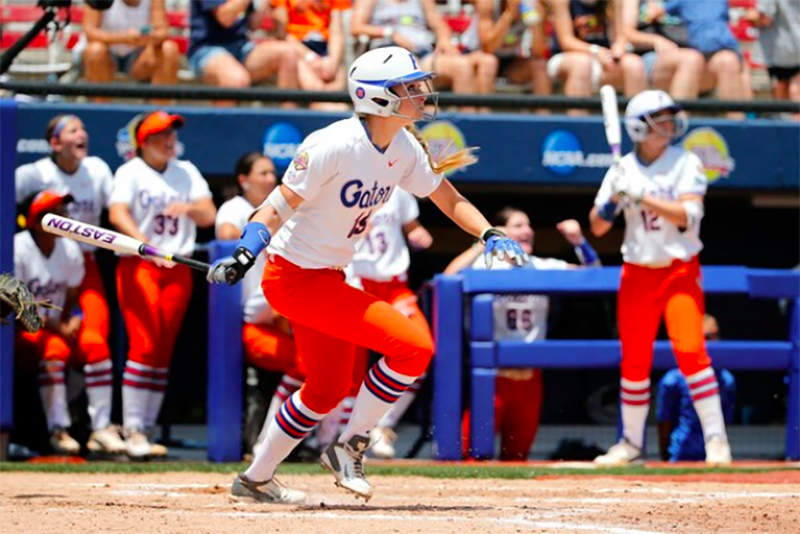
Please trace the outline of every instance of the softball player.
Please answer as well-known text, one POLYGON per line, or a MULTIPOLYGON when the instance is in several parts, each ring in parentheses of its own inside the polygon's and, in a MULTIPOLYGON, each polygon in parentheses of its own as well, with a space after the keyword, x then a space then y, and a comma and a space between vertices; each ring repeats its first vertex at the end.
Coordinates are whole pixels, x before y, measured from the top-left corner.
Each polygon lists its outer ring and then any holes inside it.
MULTIPOLYGON (((275 313, 265 298, 260 286, 260 276, 267 262, 264 255, 258 257, 256 267, 244 277, 242 291, 244 311, 243 343, 246 361, 264 370, 284 373, 271 401, 265 421, 271 420, 288 397, 300 388, 305 378, 305 373, 293 339, 279 323, 275 313)), ((251 152, 241 157, 236 164, 236 175, 242 193, 221 205, 216 218, 216 238, 223 240, 238 240, 247 222, 248 215, 260 205, 277 186, 275 167, 271 159, 258 152, 251 152)), ((260 444, 265 436, 262 432, 255 446, 260 444)))
MULTIPOLYGON (((500 369, 496 381, 495 412, 495 425, 501 436, 500 459, 504 461, 515 461, 526 460, 538 430, 543 393, 542 371, 538 369, 500 369)), ((528 295, 499 295, 493 301, 494 339, 533 342, 544 340, 547 335, 549 307, 549 298, 544 295, 528 295)), ((508 207, 496 214, 492 222, 505 230, 510 237, 518 241, 525 252, 532 256, 529 268, 540 270, 563 270, 579 267, 562 260, 533 256, 534 233, 527 215, 519 209, 508 207)), ((574 220, 565 220, 557 225, 558 230, 575 248, 576 254, 584 266, 600 266, 599 259, 595 251, 583 237, 579 223, 574 220)), ((445 270, 444 274, 455 274, 466 268, 487 269, 481 244, 476 244, 451 262, 445 270)), ((466 457, 468 454, 470 419, 468 411, 462 423, 462 433, 466 457)))
POLYGON ((62 239, 43 231, 41 224, 42 217, 49 212, 63 213, 63 206, 73 200, 71 195, 51 190, 46 190, 36 194, 28 209, 26 224, 29 230, 16 234, 14 242, 15 275, 26 284, 37 299, 49 301, 60 309, 45 310, 44 327, 35 334, 20 330, 17 334, 17 346, 21 354, 35 355, 38 365, 39 388, 50 434, 50 445, 59 454, 79 454, 80 446, 66 431, 71 425, 64 375, 66 364, 83 363, 89 412, 93 430, 87 445, 89 451, 114 454, 125 453, 125 444, 110 423, 112 404, 112 364, 106 339, 97 331, 86 326, 79 304, 80 288, 85 274, 83 253, 77 243, 68 239, 62 239))
POLYGON ((343 268, 351 262, 357 242, 362 238, 374 213, 391 198, 398 186, 418 196, 427 196, 462 228, 486 242, 486 255, 524 263, 528 258, 518 244, 493 227, 443 176, 442 172, 476 162, 468 149, 434 164, 423 139, 412 123, 432 116, 422 111, 427 102, 436 103, 429 82, 435 74, 419 70, 415 56, 401 47, 387 47, 366 52, 354 61, 348 73, 348 87, 357 115, 335 123, 310 135, 301 145, 281 184, 250 218, 233 256, 216 261, 209 270, 208 281, 234 283, 242 279, 268 245, 268 262, 261 281, 264 293, 275 310, 289 319, 306 368, 306 383, 287 400, 269 426, 266 440, 250 467, 234 479, 232 497, 260 502, 302 503, 306 496, 275 483, 274 474, 278 465, 323 416, 340 403, 350 387, 356 345, 362 345, 385 356, 371 368, 355 402, 353 416, 340 438, 324 450, 320 461, 334 474, 338 485, 368 500, 373 492, 364 475, 362 460, 370 440, 369 433, 402 394, 425 370, 434 350, 429 336, 389 303, 345 284, 343 268))
MULTIPOLYGON (((137 459, 167 455, 164 447, 151 444, 148 435, 155 426, 164 396, 173 348, 192 292, 192 277, 189 269, 172 269, 174 264, 160 260, 152 262, 128 255, 119 259, 117 271, 117 291, 129 342, 128 358, 123 377, 123 420, 129 457, 137 459)), ((184 255, 192 255, 197 227, 213 226, 216 212, 207 183, 193 164, 175 159, 176 130, 186 122, 183 117, 158 110, 144 118, 134 130, 138 155, 116 171, 109 209, 111 223, 121 232, 165 250, 184 255)))
MULTIPOLYGON (((88 156, 89 137, 80 119, 73 115, 58 115, 48 123, 45 136, 51 147, 51 154, 31 164, 23 165, 17 169, 15 179, 17 204, 32 194, 47 189, 70 192, 74 200, 67 206, 68 217, 98 226, 102 211, 106 208, 112 187, 112 173, 107 164, 98 157, 88 156)), ((85 275, 80 289, 79 304, 84 314, 84 328, 89 328, 99 333, 103 339, 108 339, 109 327, 109 314, 106 296, 99 268, 94 256, 95 246, 83 243, 78 243, 84 255, 85 275)))
MULTIPOLYGON (((359 280, 364 291, 389 303, 413 321, 433 342, 429 326, 417 303, 417 297, 409 287, 407 273, 411 263, 408 245, 416 249, 428 249, 433 241, 431 234, 418 222, 419 208, 414 196, 401 189, 396 189, 386 203, 372 218, 369 231, 360 244, 352 262, 353 273, 359 280)), ((395 454, 394 444, 396 437, 393 429, 407 410, 420 390, 426 375, 422 374, 403 394, 378 423, 377 427, 370 433, 372 454, 379 458, 393 458, 395 454)), ((355 365, 366 369, 368 353, 364 351, 357 351, 364 358, 360 363, 357 358, 355 365)), ((363 373, 357 383, 358 388, 364 378, 363 373)), ((357 390, 352 394, 357 395, 357 390)))
POLYGON ((707 464, 729 465, 731 457, 720 400, 718 383, 705 347, 703 332, 704 299, 698 255, 703 246, 699 238, 700 224, 704 214, 703 198, 708 186, 700 158, 688 151, 670 144, 686 131, 686 116, 668 94, 658 90, 641 92, 630 100, 625 115, 626 130, 635 144, 634 151, 622 158, 618 168, 610 168, 599 190, 590 217, 592 232, 599 237, 610 231, 618 212, 624 212, 626 226, 622 252, 624 262, 618 298, 618 327, 622 348, 621 371, 621 409, 623 432, 622 439, 594 462, 603 465, 625 465, 642 460, 643 437, 650 401, 650 375, 653 353, 653 344, 663 314, 678 365, 685 378, 704 433, 707 464))

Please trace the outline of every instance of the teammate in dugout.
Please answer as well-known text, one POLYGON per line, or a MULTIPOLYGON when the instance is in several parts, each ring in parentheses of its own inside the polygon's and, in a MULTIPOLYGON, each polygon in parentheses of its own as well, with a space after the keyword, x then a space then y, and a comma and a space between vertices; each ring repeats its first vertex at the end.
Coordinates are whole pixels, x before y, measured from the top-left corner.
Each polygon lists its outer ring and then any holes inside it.
MULTIPOLYGON (((15 177, 16 200, 18 204, 31 195, 46 189, 70 193, 73 199, 67 206, 67 215, 73 219, 99 226, 102 212, 107 206, 112 187, 112 173, 108 165, 100 158, 88 155, 89 136, 81 120, 76 115, 58 115, 50 120, 46 128, 45 137, 51 148, 50 155, 30 164, 23 165, 17 169, 15 177)), ((79 295, 79 305, 84 314, 84 325, 107 339, 109 334, 109 309, 101 275, 94 253, 97 247, 83 243, 78 243, 83 252, 85 273, 79 295)))
POLYGON ((269 247, 262 282, 263 292, 276 311, 289 319, 306 367, 306 383, 288 399, 268 428, 266 441, 249 468, 234 479, 231 492, 233 498, 258 502, 300 503, 306 495, 278 484, 274 479, 277 467, 322 418, 342 401, 350 386, 356 344, 384 355, 371 369, 357 397, 352 419, 338 440, 325 449, 320 460, 335 476, 337 485, 367 500, 372 496, 372 487, 365 477, 362 463, 371 431, 391 406, 427 367, 433 351, 429 336, 389 303, 345 284, 343 268, 351 262, 356 244, 367 229, 371 217, 400 187, 418 196, 427 196, 464 230, 485 242, 488 261, 508 259, 522 265, 529 260, 518 244, 493 227, 441 174, 477 161, 468 149, 437 162, 432 161, 426 142, 412 125, 418 120, 433 118, 423 110, 428 102, 435 107, 436 97, 428 85, 435 73, 420 70, 415 56, 401 47, 387 47, 366 52, 354 61, 348 73, 348 87, 357 115, 335 123, 310 135, 301 145, 281 184, 250 218, 233 256, 216 261, 209 270, 208 281, 218 283, 236 283, 255 263, 257 257, 269 247))
POLYGON ((731 459, 717 380, 705 347, 703 331, 704 298, 698 254, 704 248, 699 237, 707 182, 700 159, 692 153, 670 143, 686 131, 687 117, 667 93, 652 89, 634 96, 628 104, 625 115, 626 130, 635 144, 634 151, 623 157, 618 168, 609 169, 598 192, 590 215, 591 231, 598 237, 608 233, 620 211, 624 212, 626 227, 622 246, 623 264, 618 300, 618 328, 622 348, 621 371, 621 399, 622 437, 607 453, 596 458, 595 463, 606 466, 618 466, 641 462, 644 432, 650 401, 653 344, 663 315, 679 368, 684 376, 703 430, 707 464, 728 465, 731 459))
MULTIPOLYGON (((128 453, 132 460, 166 456, 167 449, 150 441, 164 397, 173 349, 192 293, 192 274, 185 268, 172 269, 174 263, 157 259, 147 260, 133 256, 120 257, 117 269, 117 292, 129 342, 128 357, 123 377, 123 423, 128 453)), ((207 182, 192 163, 175 159, 177 138, 176 129, 184 125, 186 119, 159 110, 144 117, 134 125, 132 138, 135 142, 137 156, 117 169, 109 205, 110 221, 119 232, 176 254, 187 256, 193 253, 197 226, 210 228, 214 223, 216 211, 207 182)))
MULTIPOLYGON (((543 378, 541 369, 508 369, 498 369, 495 403, 495 431, 501 433, 500 457, 502 461, 526 461, 538 430, 543 394, 543 378)), ((545 339, 547 335, 550 300, 546 295, 503 295, 494 299, 493 306, 495 339, 522 341, 530 343, 545 339)), ((512 238, 519 242, 525 252, 531 256, 530 268, 541 270, 564 270, 580 267, 558 259, 533 256, 534 232, 527 215, 519 209, 506 207, 494 216, 492 223, 501 228, 512 238)), ((572 219, 558 223, 557 228, 573 246, 582 266, 592 267, 601 265, 597 253, 584 237, 579 223, 572 219)), ((468 268, 483 270, 487 268, 483 255, 483 245, 476 243, 453 260, 444 270, 444 274, 456 274, 468 268)), ((469 456, 470 413, 466 411, 462 424, 462 441, 465 456, 469 456)))
POLYGON ((72 423, 69 412, 65 382, 65 366, 72 364, 83 364, 89 413, 93 430, 87 445, 88 450, 96 453, 119 454, 125 452, 125 444, 111 424, 113 369, 106 337, 85 318, 91 310, 81 310, 79 296, 85 274, 84 256, 77 242, 55 236, 42 230, 41 219, 47 213, 63 214, 65 205, 73 201, 72 195, 52 190, 46 190, 34 195, 27 212, 26 221, 27 230, 16 234, 14 241, 15 274, 38 300, 50 300, 57 308, 44 311, 44 327, 35 333, 18 330, 16 344, 23 364, 35 361, 38 366, 39 389, 46 416, 51 446, 56 453, 74 455, 80 453, 80 445, 67 432, 72 423))
MULTIPOLYGON (((276 314, 265 298, 260 286, 260 277, 267 259, 263 255, 258 257, 256 266, 244 278, 242 292, 244 311, 243 343, 245 358, 248 363, 264 370, 284 373, 271 400, 265 421, 271 421, 287 398, 299 389, 305 379, 305 372, 293 338, 282 326, 283 321, 276 314)), ((261 205, 278 184, 273 161, 259 152, 251 152, 242 156, 237 162, 235 170, 241 193, 220 206, 217 214, 215 226, 217 240, 238 240, 246 224, 249 214, 261 205)), ((262 443, 265 436, 263 430, 255 445, 254 450, 262 443)))

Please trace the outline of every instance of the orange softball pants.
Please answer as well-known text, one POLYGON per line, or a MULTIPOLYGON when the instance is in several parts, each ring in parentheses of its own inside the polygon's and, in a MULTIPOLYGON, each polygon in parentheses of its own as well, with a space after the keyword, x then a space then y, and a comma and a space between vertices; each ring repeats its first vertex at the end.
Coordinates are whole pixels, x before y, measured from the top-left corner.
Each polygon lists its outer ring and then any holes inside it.
POLYGON ((129 346, 128 359, 155 368, 169 367, 173 350, 191 295, 193 282, 191 272, 186 268, 179 266, 170 269, 159 267, 153 263, 136 257, 122 257, 117 268, 117 288, 119 302, 126 328, 129 346))
POLYGON ((266 371, 281 372, 302 382, 305 378, 305 370, 299 357, 294 339, 288 334, 275 325, 259 324, 251 324, 245 323, 243 330, 243 342, 245 357, 248 363, 266 371))
MULTIPOLYGON (((390 304, 414 322, 418 328, 425 332, 433 343, 431 331, 426 319, 418 304, 416 294, 408 287, 407 283, 399 280, 385 281, 374 281, 361 278, 362 286, 366 292, 390 304)), ((356 396, 366 376, 368 368, 369 352, 364 347, 358 346, 356 350, 353 377, 350 391, 347 396, 356 396)))
POLYGON ((643 381, 650 377, 653 355, 653 346, 663 314, 668 334, 671 341, 678 365, 684 376, 690 376, 710 366, 711 362, 706 351, 703 332, 704 296, 701 286, 701 274, 699 259, 695 257, 687 262, 676 260, 668 267, 652 269, 627 263, 623 265, 621 282, 618 298, 618 326, 622 350, 621 369, 621 378, 632 381, 643 381))
POLYGON ((425 370, 434 351, 430 336, 417 327, 414 322, 386 302, 346 284, 342 271, 331 269, 304 269, 274 254, 263 271, 262 288, 268 300, 276 311, 290 320, 297 346, 306 368, 306 380, 300 392, 302 401, 310 410, 321 414, 328 413, 339 404, 349 391, 352 379, 356 345, 362 345, 384 355, 386 363, 393 371, 408 376, 420 376, 425 370))
POLYGON ((109 312, 106 294, 98 265, 93 252, 84 252, 85 275, 80 288, 79 304, 84 314, 84 325, 94 331, 98 332, 104 339, 108 339, 109 331, 109 312))
POLYGON ((35 333, 31 333, 24 331, 18 331, 16 341, 18 353, 31 356, 36 362, 43 361, 60 361, 66 364, 94 364, 110 358, 110 352, 105 339, 100 333, 90 328, 84 323, 77 340, 66 339, 59 334, 44 328, 35 333))
MULTIPOLYGON (((542 369, 513 370, 523 378, 513 378, 502 376, 502 370, 496 380, 495 409, 495 433, 499 432, 501 436, 500 457, 501 461, 525 461, 538 431, 543 395, 542 369)), ((465 457, 469 457, 470 419, 470 411, 466 409, 462 422, 462 449, 465 457)))

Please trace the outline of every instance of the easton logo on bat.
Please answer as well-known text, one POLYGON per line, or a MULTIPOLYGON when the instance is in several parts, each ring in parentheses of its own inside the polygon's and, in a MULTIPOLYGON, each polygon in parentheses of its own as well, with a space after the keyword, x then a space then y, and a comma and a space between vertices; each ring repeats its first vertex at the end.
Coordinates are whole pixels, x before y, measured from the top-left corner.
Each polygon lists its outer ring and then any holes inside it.
POLYGON ((111 244, 115 241, 116 235, 98 229, 94 227, 87 226, 68 220, 61 220, 52 218, 47 221, 47 226, 53 227, 65 232, 92 239, 96 241, 111 244))

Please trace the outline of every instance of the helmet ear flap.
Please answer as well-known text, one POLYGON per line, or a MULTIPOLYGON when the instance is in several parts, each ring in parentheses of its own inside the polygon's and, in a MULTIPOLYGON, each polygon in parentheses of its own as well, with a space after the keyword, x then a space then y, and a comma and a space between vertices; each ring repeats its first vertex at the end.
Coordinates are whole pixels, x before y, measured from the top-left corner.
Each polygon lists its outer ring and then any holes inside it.
POLYGON ((646 137, 649 130, 649 126, 646 121, 640 118, 627 118, 625 121, 626 130, 629 136, 634 143, 642 142, 646 137))

